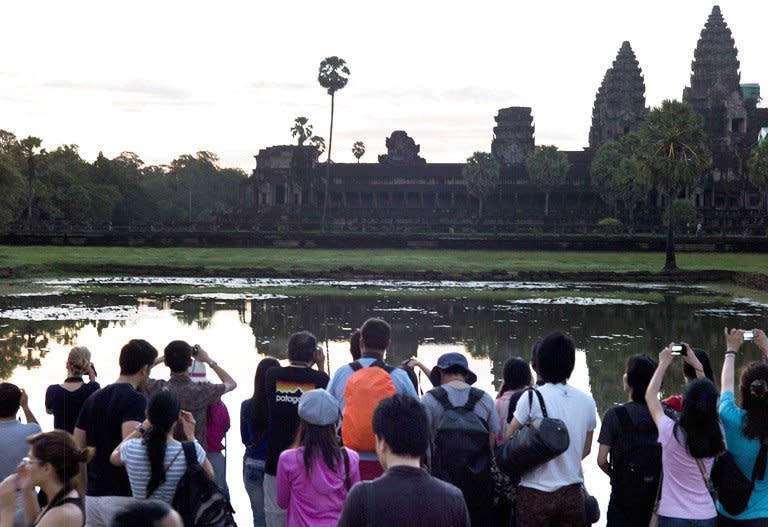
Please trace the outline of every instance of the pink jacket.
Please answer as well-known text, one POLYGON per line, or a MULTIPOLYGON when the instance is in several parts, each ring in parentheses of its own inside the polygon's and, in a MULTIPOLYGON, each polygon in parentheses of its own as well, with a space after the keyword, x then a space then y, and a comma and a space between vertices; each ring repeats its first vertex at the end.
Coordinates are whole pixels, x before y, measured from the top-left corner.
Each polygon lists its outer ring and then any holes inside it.
MULTIPOLYGON (((321 457, 316 457, 311 471, 308 477, 303 462, 303 447, 282 452, 279 459, 276 478, 277 502, 280 507, 287 510, 286 527, 335 527, 341 514, 343 504, 349 489, 345 488, 345 466, 343 460, 338 463, 335 471, 330 470, 321 457)), ((350 463, 349 475, 350 487, 360 480, 359 457, 355 451, 346 448, 350 463)))

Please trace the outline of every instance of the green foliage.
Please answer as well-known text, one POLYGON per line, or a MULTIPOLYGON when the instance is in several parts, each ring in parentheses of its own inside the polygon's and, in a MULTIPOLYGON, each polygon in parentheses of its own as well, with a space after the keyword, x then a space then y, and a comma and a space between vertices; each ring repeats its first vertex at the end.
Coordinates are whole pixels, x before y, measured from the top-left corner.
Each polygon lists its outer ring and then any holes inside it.
POLYGON ((294 123, 291 129, 292 137, 296 138, 299 146, 303 145, 305 141, 312 136, 313 126, 309 122, 308 118, 303 116, 295 118, 294 123))
MULTIPOLYGON (((677 233, 685 232, 687 224, 690 228, 696 221, 697 213, 695 206, 691 200, 685 199, 676 199, 673 204, 674 208, 673 219, 674 217, 674 228, 677 233)), ((662 219, 664 227, 669 225, 669 217, 668 212, 665 212, 662 219)))
POLYGON ((601 231, 611 233, 615 233, 621 231, 623 227, 623 225, 621 221, 615 218, 609 217, 600 219, 597 224, 601 231))
POLYGON ((344 88, 348 82, 350 71, 346 64, 345 60, 336 56, 330 56, 321 61, 318 72, 318 81, 322 88, 326 88, 328 94, 333 96, 336 91, 344 88))
POLYGON ((482 216, 483 210, 483 201, 487 197, 494 191, 498 184, 499 178, 499 165, 497 159, 491 153, 481 152, 475 152, 472 156, 468 158, 462 170, 462 174, 467 186, 468 193, 479 200, 479 216, 482 216))
POLYGON ((352 151, 353 155, 355 156, 359 164, 360 159, 365 153, 365 146, 363 142, 364 141, 357 141, 353 144, 352 151))
POLYGON ((318 151, 318 158, 325 152, 326 146, 325 139, 320 136, 316 135, 311 137, 310 142, 318 151))
POLYGON ((530 181, 545 193, 545 215, 548 215, 549 209, 549 193, 556 187, 565 184, 568 170, 570 166, 566 154, 558 150, 556 146, 537 146, 526 160, 526 167, 530 181))
POLYGON ((620 142, 606 142, 598 150, 591 164, 591 175, 592 183, 599 191, 605 201, 615 207, 619 201, 623 202, 630 216, 630 223, 634 224, 634 210, 638 202, 645 199, 650 189, 638 153, 640 142, 639 137, 635 133, 626 135, 620 142))
POLYGON ((5 226, 13 222, 24 208, 24 180, 16 167, 13 159, 7 154, 0 152, 0 188, 2 188, 0 195, 0 227, 5 226))
POLYGON ((754 148, 748 161, 748 175, 751 182, 757 186, 764 189, 768 188, 768 141, 765 141, 754 148))

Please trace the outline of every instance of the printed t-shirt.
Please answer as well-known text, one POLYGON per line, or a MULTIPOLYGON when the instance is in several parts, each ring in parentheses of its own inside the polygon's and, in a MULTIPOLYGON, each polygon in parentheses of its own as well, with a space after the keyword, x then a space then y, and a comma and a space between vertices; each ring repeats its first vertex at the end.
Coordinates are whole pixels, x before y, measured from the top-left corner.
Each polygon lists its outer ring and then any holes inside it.
MULTIPOLYGON (((659 442, 662 447, 662 459, 663 475, 661 495, 658 510, 658 514, 665 517, 698 520, 710 519, 716 517, 716 510, 696 460, 690 455, 685 444, 685 436, 682 428, 678 428, 677 438, 673 433, 675 422, 664 414, 658 426, 659 442)), ((714 458, 707 458, 702 460, 707 473, 710 473, 714 458)))
POLYGON ((267 474, 276 475, 278 460, 281 453, 289 447, 299 426, 298 403, 302 394, 315 388, 325 388, 328 384, 329 378, 327 374, 307 367, 300 367, 288 366, 270 369, 267 373, 265 383, 268 408, 268 429, 267 434, 269 438, 265 468, 267 474))
POLYGON ((49 386, 46 392, 45 399, 45 407, 54 417, 54 429, 64 430, 70 433, 73 432, 80 411, 85 401, 89 396, 100 388, 99 382, 91 381, 93 382, 85 383, 74 391, 70 391, 57 384, 49 386))
POLYGON ((28 436, 41 432, 40 426, 35 423, 24 424, 15 419, 7 421, 0 421, 0 482, 8 476, 16 473, 18 465, 21 461, 28 453, 30 448, 26 441, 28 436))
POLYGON ((109 460, 111 453, 122 441, 122 423, 129 421, 141 422, 145 419, 146 398, 129 383, 115 383, 97 391, 85 401, 75 428, 85 431, 87 446, 96 447, 95 457, 87 466, 87 496, 132 496, 127 474, 124 468, 112 465, 109 460))
MULTIPOLYGON (((746 411, 736 405, 733 390, 721 394, 719 405, 719 414, 724 432, 727 449, 733 456, 738 467, 747 478, 751 478, 755 462, 760 446, 760 440, 746 438, 743 433, 743 427, 746 411)), ((745 511, 738 515, 730 515, 718 503, 718 512, 726 517, 741 520, 764 518, 768 518, 768 479, 758 479, 763 475, 758 473, 755 486, 745 511)))
MULTIPOLYGON (((149 379, 143 389, 149 399, 164 387, 172 391, 178 396, 181 409, 192 413, 195 420, 195 437, 204 449, 207 449, 207 439, 206 435, 208 407, 219 399, 225 391, 225 385, 206 382, 195 382, 185 373, 182 374, 172 374, 169 380, 163 380, 149 379)), ((186 439, 183 432, 183 427, 179 424, 175 428, 174 437, 178 440, 186 439)))
MULTIPOLYGON (((552 460, 537 467, 522 476, 520 485, 545 492, 552 492, 565 486, 583 482, 581 463, 587 433, 594 430, 596 426, 596 404, 591 396, 567 384, 546 383, 538 388, 547 409, 548 417, 561 419, 565 424, 568 431, 570 440, 568 449, 552 460)), ((523 424, 528 421, 529 413, 533 419, 539 419, 543 416, 537 396, 533 393, 532 408, 529 404, 529 397, 526 393, 519 400, 513 417, 523 424)))
MULTIPOLYGON (((479 416, 486 423, 489 433, 498 433, 500 429, 499 419, 495 409, 494 402, 490 395, 484 392, 482 397, 476 404, 472 412, 479 416)), ((422 399, 422 403, 427 411, 430 427, 431 436, 434 437, 441 418, 445 410, 443 407, 432 394, 431 391, 425 393, 422 399)), ((466 404, 468 400, 471 386, 462 382, 463 386, 459 387, 449 384, 442 385, 446 392, 450 403, 454 406, 462 406, 466 404)))
MULTIPOLYGON (((120 449, 120 456, 127 472, 133 497, 142 500, 146 499, 147 486, 151 476, 151 468, 144 439, 135 438, 123 443, 120 449)), ((166 469, 166 480, 151 494, 151 499, 156 499, 171 504, 179 481, 186 470, 187 465, 181 442, 167 443, 163 465, 166 469)), ((198 461, 202 466, 206 459, 206 453, 198 442, 194 442, 198 461)))
POLYGON ((241 403, 240 422, 240 430, 242 443, 246 446, 246 457, 251 460, 258 461, 265 461, 268 441, 267 440, 266 427, 262 428, 257 426, 254 422, 255 409, 252 399, 247 399, 241 403))

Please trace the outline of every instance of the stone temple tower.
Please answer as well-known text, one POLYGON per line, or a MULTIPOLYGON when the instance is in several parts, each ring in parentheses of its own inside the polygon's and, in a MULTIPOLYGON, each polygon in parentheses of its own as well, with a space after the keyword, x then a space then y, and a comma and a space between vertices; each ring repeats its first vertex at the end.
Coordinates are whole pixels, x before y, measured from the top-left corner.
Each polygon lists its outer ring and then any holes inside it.
POLYGON ((493 128, 494 136, 491 148, 492 152, 502 165, 510 165, 524 163, 529 154, 534 150, 534 126, 530 107, 510 107, 501 109, 495 119, 497 126, 493 128))
POLYGON ((592 122, 589 135, 589 144, 591 148, 597 148, 606 141, 616 141, 630 132, 635 130, 646 114, 644 80, 641 69, 629 42, 624 41, 611 67, 607 70, 602 83, 597 92, 593 109, 592 122))

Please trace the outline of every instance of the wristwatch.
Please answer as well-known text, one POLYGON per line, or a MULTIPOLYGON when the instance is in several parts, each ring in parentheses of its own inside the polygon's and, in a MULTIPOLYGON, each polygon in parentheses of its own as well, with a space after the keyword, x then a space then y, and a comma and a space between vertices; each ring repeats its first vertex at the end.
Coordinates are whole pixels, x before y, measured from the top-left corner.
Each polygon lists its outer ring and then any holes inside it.
POLYGON ((135 431, 136 431, 141 435, 143 436, 144 435, 146 431, 142 424, 140 422, 140 424, 136 426, 135 431))

